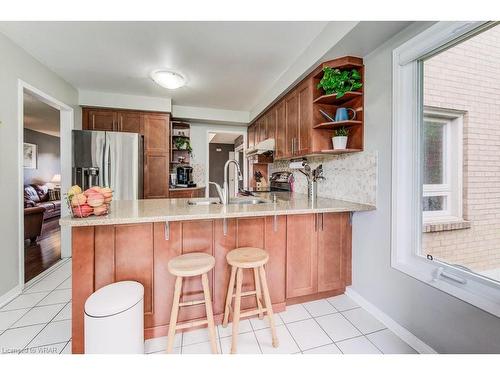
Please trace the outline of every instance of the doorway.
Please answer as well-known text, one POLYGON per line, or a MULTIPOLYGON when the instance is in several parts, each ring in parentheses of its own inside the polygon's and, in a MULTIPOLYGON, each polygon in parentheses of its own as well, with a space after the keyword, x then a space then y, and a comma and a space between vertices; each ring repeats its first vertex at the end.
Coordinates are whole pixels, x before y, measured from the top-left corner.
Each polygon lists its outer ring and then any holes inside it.
POLYGON ((62 230, 59 224, 60 217, 68 213, 63 194, 67 189, 71 181, 71 131, 73 127, 73 109, 39 90, 22 81, 19 81, 18 98, 19 124, 21 130, 19 140, 19 163, 20 169, 18 187, 22 193, 19 202, 20 213, 19 232, 19 281, 21 289, 41 278, 57 263, 71 255, 69 229, 62 230))
POLYGON ((222 187, 224 180, 224 165, 229 160, 235 160, 239 162, 244 179, 240 182, 234 163, 229 166, 228 184, 230 197, 235 197, 240 189, 246 188, 246 165, 244 155, 245 134, 236 132, 217 132, 208 132, 208 139, 207 176, 208 179, 207 184, 209 186, 208 193, 209 197, 219 197, 214 186, 208 183, 208 181, 217 183, 222 187))

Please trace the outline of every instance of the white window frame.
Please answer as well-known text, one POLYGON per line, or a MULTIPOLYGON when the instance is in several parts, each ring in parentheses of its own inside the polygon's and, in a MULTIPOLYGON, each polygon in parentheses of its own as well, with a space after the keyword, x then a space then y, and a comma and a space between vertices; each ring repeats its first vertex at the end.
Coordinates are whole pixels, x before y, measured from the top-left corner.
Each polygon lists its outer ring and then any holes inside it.
POLYGON ((438 22, 432 26, 400 46, 393 51, 393 113, 392 136, 392 200, 391 233, 391 263, 392 267, 436 288, 500 317, 500 283, 484 276, 455 267, 444 262, 427 259, 420 255, 423 225, 421 203, 422 192, 421 175, 421 158, 415 156, 420 155, 421 145, 421 129, 423 109, 422 96, 423 87, 422 60, 438 51, 467 38, 472 34, 492 26, 490 22, 438 22))
POLYGON ((462 171, 463 159, 463 120, 464 112, 450 109, 424 106, 424 120, 437 121, 445 123, 444 148, 444 180, 442 184, 424 184, 422 196, 445 196, 447 202, 445 210, 439 211, 423 211, 423 220, 424 224, 448 223, 463 221, 463 175, 462 171))

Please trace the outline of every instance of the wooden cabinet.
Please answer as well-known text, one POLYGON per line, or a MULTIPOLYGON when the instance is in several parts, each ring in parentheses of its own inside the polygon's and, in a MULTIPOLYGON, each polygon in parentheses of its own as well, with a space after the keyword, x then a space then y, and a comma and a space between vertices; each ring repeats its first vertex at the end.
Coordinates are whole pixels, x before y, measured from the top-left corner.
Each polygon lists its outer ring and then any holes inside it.
MULTIPOLYGON (((285 291, 286 287, 285 270, 286 248, 286 216, 280 216, 275 217, 259 217, 228 219, 224 235, 224 220, 216 220, 214 230, 216 266, 215 275, 215 284, 222 287, 215 287, 214 304, 214 314, 220 314, 224 312, 225 299, 229 282, 230 268, 225 259, 228 252, 238 247, 250 246, 262 248, 268 251, 270 257, 266 266, 266 270, 270 294, 273 305, 285 303, 285 291)), ((243 270, 243 291, 254 290, 254 276, 252 270, 243 270)), ((255 296, 247 296, 242 298, 242 309, 255 308, 256 304, 255 296)))
POLYGON ((304 215, 290 215, 287 219, 287 259, 286 264, 287 280, 286 297, 290 298, 313 294, 317 292, 318 277, 317 268, 317 219, 315 214, 308 214, 304 215))
POLYGON ((83 109, 82 114, 82 130, 108 131, 117 131, 117 113, 114 111, 106 109, 83 109))
POLYGON ((310 135, 312 128, 311 124, 312 122, 312 107, 313 89, 310 80, 307 80, 296 89, 297 93, 298 105, 297 139, 295 142, 295 154, 293 155, 302 156, 307 155, 311 149, 310 139, 310 135))
POLYGON ((297 145, 299 132, 298 131, 298 116, 299 112, 297 91, 292 91, 285 99, 285 112, 286 134, 285 142, 286 142, 285 152, 284 157, 294 157, 298 149, 297 145))
MULTIPOLYGON (((97 289, 120 280, 135 280, 144 285, 144 318, 145 338, 166 336, 168 328, 173 297, 175 277, 168 272, 168 263, 173 257, 192 252, 204 252, 215 256, 216 264, 208 276, 216 321, 220 322, 223 314, 230 272, 226 259, 227 253, 237 247, 250 246, 263 248, 270 254, 266 270, 271 299, 276 312, 284 310, 285 303, 296 303, 298 299, 315 299, 342 293, 346 284, 350 284, 350 226, 348 213, 254 217, 223 219, 171 222, 167 225, 162 222, 73 228, 72 235, 73 272, 72 321, 73 353, 83 353, 83 312, 85 300, 97 289)), ((201 280, 197 277, 184 279, 181 299, 185 302, 202 298, 201 280)), ((194 305, 180 308, 179 321, 191 321, 204 317, 205 310, 203 305, 194 305)), ((253 272, 245 269, 243 290, 254 290, 253 272)), ((245 296, 242 300, 242 308, 252 308, 256 305, 255 296, 245 296)))
POLYGON ((249 126, 247 131, 248 145, 249 148, 253 148, 253 147, 255 144, 255 128, 256 128, 255 124, 253 124, 249 126))
POLYGON ((144 168, 144 198, 169 198, 169 162, 170 157, 169 146, 170 116, 166 114, 147 113, 143 115, 143 124, 145 149, 144 156, 145 163, 144 168))
POLYGON ((285 102, 281 101, 276 108, 276 130, 275 157, 278 159, 282 158, 286 156, 286 117, 285 102))
POLYGON ((82 129, 87 130, 112 131, 138 133, 144 135, 144 157, 143 194, 144 198, 169 198, 169 192, 170 143, 170 115, 166 113, 149 112, 113 109, 105 109, 84 107, 82 110, 82 129))
POLYGON ((141 113, 137 112, 122 111, 117 113, 117 117, 118 131, 123 132, 129 132, 143 134, 143 128, 142 123, 143 117, 141 113))
POLYGON ((360 74, 362 85, 364 78, 364 67, 362 58, 351 56, 345 56, 321 64, 295 87, 290 90, 278 103, 273 105, 259 117, 251 125, 256 143, 265 139, 274 137, 276 141, 274 159, 287 159, 302 156, 322 154, 338 154, 358 152, 363 151, 364 138, 364 88, 346 94, 339 98, 334 94, 326 94, 322 89, 317 87, 323 76, 325 67, 343 70, 357 69, 360 74), (334 136, 335 130, 341 127, 346 127, 349 132, 347 149, 333 149, 331 138, 334 136), (353 108, 356 112, 356 118, 338 122, 329 121, 324 113, 333 118, 339 107, 353 108))
POLYGON ((286 295, 287 299, 311 295, 318 293, 342 290, 350 283, 350 270, 351 265, 350 246, 351 230, 349 222, 349 213, 327 213, 323 214, 292 215, 287 218, 287 286, 286 295))

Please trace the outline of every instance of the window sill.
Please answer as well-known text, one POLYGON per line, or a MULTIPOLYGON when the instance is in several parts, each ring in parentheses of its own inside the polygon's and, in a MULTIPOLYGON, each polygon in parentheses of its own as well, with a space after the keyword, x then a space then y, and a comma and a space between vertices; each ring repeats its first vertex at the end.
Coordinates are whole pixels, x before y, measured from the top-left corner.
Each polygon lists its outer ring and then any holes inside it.
POLYGON ((471 222, 461 219, 457 220, 448 220, 444 221, 424 222, 422 228, 422 232, 425 233, 440 232, 445 231, 460 230, 467 229, 471 228, 471 222))

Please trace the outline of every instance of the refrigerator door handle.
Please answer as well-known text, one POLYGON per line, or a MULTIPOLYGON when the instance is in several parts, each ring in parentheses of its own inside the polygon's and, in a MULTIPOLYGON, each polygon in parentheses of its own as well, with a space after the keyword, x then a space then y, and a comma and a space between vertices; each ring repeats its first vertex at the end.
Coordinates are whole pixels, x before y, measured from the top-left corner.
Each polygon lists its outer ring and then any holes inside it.
POLYGON ((109 150, 110 148, 109 143, 108 134, 106 134, 105 137, 103 156, 103 165, 102 178, 102 182, 103 186, 108 187, 109 187, 109 157, 109 150))

